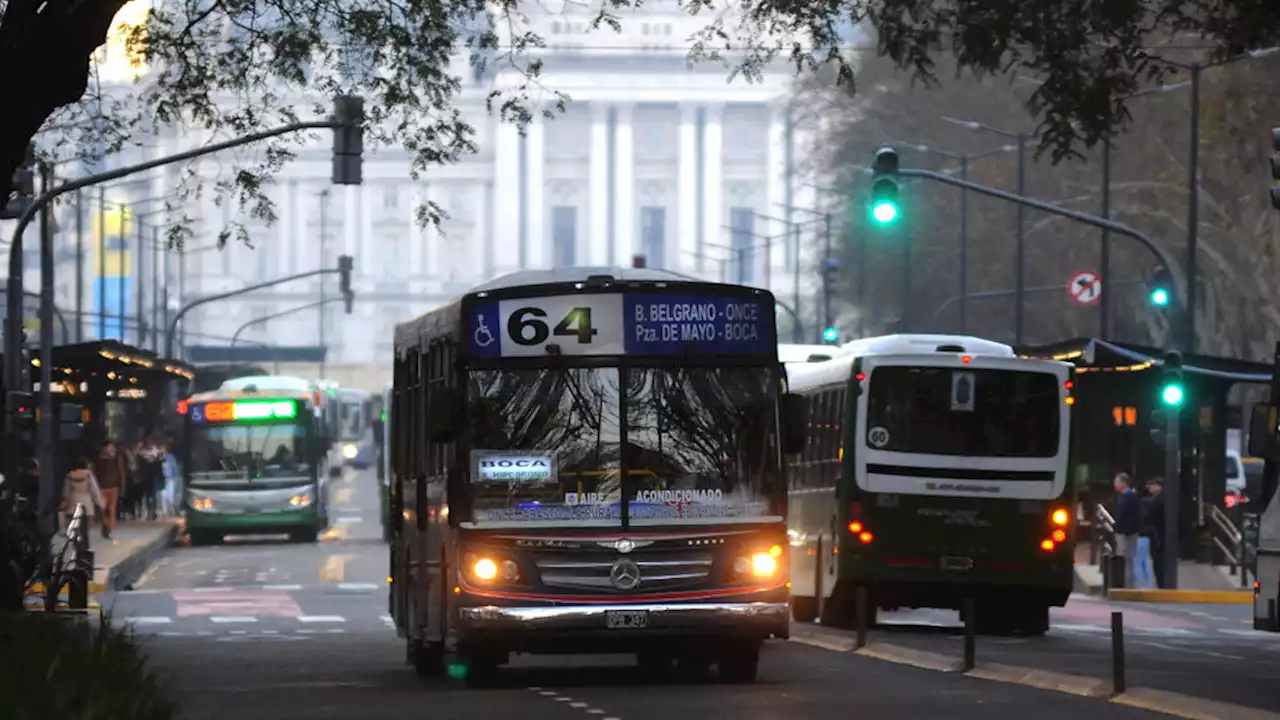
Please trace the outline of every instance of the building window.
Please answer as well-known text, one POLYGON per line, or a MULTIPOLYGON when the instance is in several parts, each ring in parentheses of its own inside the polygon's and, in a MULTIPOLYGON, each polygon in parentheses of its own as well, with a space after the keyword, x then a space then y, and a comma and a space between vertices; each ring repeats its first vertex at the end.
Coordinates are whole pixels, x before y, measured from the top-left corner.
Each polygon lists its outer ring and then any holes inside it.
POLYGON ((553 206, 551 215, 552 253, 552 264, 559 267, 567 267, 576 265, 577 221, 577 208, 573 206, 553 206))
POLYGON ((641 208, 640 215, 640 223, 641 251, 646 259, 647 264, 653 267, 662 267, 666 264, 665 249, 665 240, 666 220, 665 207, 657 206, 646 206, 641 208))
POLYGON ((734 252, 731 264, 736 270, 736 282, 746 284, 754 281, 755 257, 755 236, 754 227, 755 215, 751 208, 741 207, 730 208, 731 244, 734 252))
POLYGON ((407 276, 409 260, 400 235, 395 233, 387 233, 382 236, 379 258, 381 258, 380 267, 380 276, 385 279, 401 279, 407 276))

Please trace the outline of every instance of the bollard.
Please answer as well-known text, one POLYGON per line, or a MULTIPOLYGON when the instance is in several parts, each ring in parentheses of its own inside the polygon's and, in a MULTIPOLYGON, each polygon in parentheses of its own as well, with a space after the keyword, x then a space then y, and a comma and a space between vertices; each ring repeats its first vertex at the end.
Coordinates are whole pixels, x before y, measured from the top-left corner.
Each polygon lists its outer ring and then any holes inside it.
POLYGON ((817 538, 817 545, 815 552, 814 586, 815 598, 816 614, 815 622, 822 625, 825 602, 823 585, 824 575, 824 545, 822 536, 820 533, 817 538))
POLYGON ((964 655, 963 668, 965 672, 972 671, 976 664, 976 632, 975 603, 973 598, 965 598, 963 602, 964 630, 964 655))
POLYGON ((1114 694, 1118 695, 1126 692, 1125 662, 1123 632, 1123 613, 1119 611, 1112 611, 1111 616, 1113 675, 1113 686, 1114 694))
POLYGON ((1113 554, 1107 558, 1107 566, 1105 570, 1104 587, 1107 590, 1127 587, 1127 572, 1125 556, 1113 554))
POLYGON ((867 619, 868 594, 866 586, 859 586, 855 589, 856 621, 856 630, 855 649, 861 649, 867 645, 867 619))

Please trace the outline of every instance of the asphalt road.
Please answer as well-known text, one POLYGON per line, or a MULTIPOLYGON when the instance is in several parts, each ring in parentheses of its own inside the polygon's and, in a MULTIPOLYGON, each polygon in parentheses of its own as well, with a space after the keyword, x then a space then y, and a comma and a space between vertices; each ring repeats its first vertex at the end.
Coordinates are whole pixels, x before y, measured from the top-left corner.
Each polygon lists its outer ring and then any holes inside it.
MULTIPOLYGON (((1252 631, 1252 606, 1108 602, 1074 595, 1065 608, 1053 609, 1050 634, 1040 638, 1011 638, 977 637, 976 658, 979 663, 998 663, 1110 679, 1112 665, 1110 624, 1112 611, 1124 612, 1127 685, 1156 688, 1280 713, 1280 635, 1252 631)), ((960 657, 963 652, 963 632, 955 613, 938 611, 907 611, 880 614, 880 625, 869 633, 869 642, 883 642, 960 657)))
POLYGON ((131 622, 144 639, 153 663, 166 677, 188 720, 387 719, 424 716, 475 720, 520 718, 628 720, 725 718, 847 720, 852 711, 863 717, 946 717, 954 720, 1022 716, 1102 720, 1162 717, 1155 714, 1102 701, 928 671, 794 643, 778 642, 766 646, 758 684, 745 686, 685 678, 658 679, 640 674, 630 657, 520 658, 500 676, 496 687, 476 691, 449 680, 423 681, 404 663, 403 646, 385 614, 386 547, 381 543, 372 473, 361 473, 340 483, 338 523, 317 545, 299 545, 277 540, 234 540, 222 546, 200 548, 174 547, 131 591, 103 598, 116 623, 131 622))

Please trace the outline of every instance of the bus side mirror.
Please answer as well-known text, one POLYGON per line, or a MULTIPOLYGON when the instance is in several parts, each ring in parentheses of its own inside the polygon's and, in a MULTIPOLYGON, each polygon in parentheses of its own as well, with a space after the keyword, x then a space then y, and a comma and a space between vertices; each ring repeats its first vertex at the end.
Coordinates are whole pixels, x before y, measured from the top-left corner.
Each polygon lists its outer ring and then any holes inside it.
POLYGON ((809 406, 807 397, 793 393, 785 393, 782 399, 782 422, 783 450, 784 454, 798 454, 804 450, 807 440, 807 433, 809 417, 809 406))
POLYGON ((1275 442, 1275 431, 1277 427, 1277 407, 1263 402, 1253 406, 1251 411, 1247 452, 1249 456, 1267 459, 1272 458, 1275 442))
POLYGON ((455 434, 453 406, 453 393, 449 388, 438 386, 428 388, 427 417, 428 433, 430 441, 437 444, 449 443, 454 440, 455 434))

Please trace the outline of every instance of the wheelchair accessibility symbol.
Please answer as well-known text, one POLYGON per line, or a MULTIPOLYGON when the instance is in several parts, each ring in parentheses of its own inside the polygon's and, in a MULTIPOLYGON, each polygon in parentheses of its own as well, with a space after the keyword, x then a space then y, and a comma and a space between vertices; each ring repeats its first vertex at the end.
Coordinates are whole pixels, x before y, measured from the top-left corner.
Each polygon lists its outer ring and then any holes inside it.
POLYGON ((480 348, 486 348, 493 344, 496 340, 495 336, 487 325, 484 313, 481 313, 476 316, 476 327, 473 334, 473 339, 476 346, 480 348))

